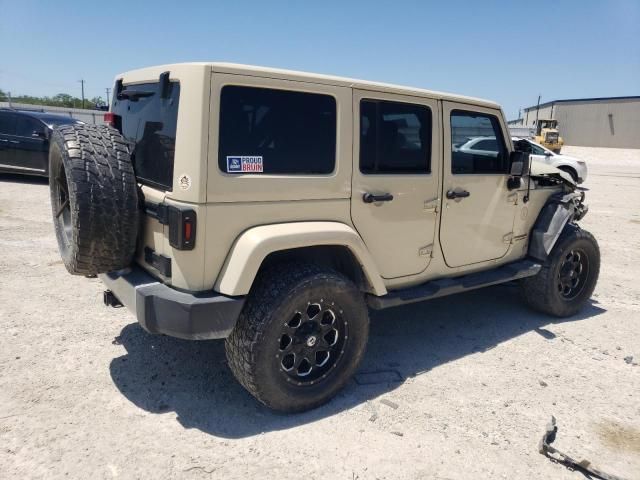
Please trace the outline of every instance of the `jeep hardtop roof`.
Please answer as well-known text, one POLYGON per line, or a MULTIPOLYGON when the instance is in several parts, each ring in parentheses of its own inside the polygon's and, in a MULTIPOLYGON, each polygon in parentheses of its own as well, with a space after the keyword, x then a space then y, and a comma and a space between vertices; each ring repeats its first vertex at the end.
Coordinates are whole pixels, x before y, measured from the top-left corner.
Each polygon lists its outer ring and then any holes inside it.
POLYGON ((499 104, 488 100, 419 88, 328 75, 274 68, 222 62, 187 62, 183 63, 169 64, 133 70, 116 76, 116 80, 123 79, 124 83, 137 83, 157 77, 162 71, 169 71, 175 74, 180 70, 211 69, 212 72, 291 80, 305 82, 343 86, 366 90, 373 90, 399 94, 418 96, 470 104, 493 108, 500 108, 499 104))

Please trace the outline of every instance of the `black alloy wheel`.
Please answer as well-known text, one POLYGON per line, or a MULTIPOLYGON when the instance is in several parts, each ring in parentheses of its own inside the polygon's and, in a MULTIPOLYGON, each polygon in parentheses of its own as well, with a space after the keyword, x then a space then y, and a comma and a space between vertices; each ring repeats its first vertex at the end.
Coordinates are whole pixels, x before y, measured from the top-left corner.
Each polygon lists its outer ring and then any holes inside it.
POLYGON ((564 299, 570 300, 576 297, 582 292, 589 274, 589 262, 588 257, 585 252, 579 249, 572 249, 566 254, 558 272, 558 290, 564 299))
POLYGON ((65 170, 63 165, 59 164, 56 172, 52 172, 52 187, 54 191, 53 197, 54 203, 54 221, 59 223, 61 232, 64 239, 65 245, 69 245, 73 241, 72 232, 71 211, 69 191, 65 170))
POLYGON ((279 345, 279 353, 276 360, 280 370, 289 382, 293 382, 299 385, 313 384, 319 379, 326 377, 329 371, 335 367, 344 353, 345 346, 348 341, 348 323, 343 317, 343 312, 333 301, 330 305, 325 304, 323 298, 303 306, 295 311, 292 315, 283 325, 279 345))

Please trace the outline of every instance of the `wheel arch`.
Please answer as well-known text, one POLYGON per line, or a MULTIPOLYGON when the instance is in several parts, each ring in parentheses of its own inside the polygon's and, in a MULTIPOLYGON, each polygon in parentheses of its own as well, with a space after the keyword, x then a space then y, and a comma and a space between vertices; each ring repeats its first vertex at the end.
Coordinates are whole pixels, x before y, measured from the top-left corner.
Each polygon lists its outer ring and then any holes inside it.
POLYGON ((304 260, 328 266, 347 276, 363 291, 377 295, 385 295, 387 291, 379 272, 370 254, 357 232, 348 225, 336 222, 295 222, 254 227, 242 233, 233 244, 214 286, 215 290, 226 295, 236 296, 248 294, 259 271, 278 261, 304 260))
POLYGON ((529 255, 534 258, 541 261, 545 261, 553 248, 565 227, 575 219, 583 218, 584 214, 576 212, 576 203, 581 197, 580 193, 574 192, 569 194, 558 193, 551 196, 540 212, 532 230, 528 250, 529 255))
POLYGON ((579 177, 577 169, 572 165, 567 163, 560 163, 556 165, 556 169, 557 168, 566 172, 570 174, 577 181, 578 177, 579 177))

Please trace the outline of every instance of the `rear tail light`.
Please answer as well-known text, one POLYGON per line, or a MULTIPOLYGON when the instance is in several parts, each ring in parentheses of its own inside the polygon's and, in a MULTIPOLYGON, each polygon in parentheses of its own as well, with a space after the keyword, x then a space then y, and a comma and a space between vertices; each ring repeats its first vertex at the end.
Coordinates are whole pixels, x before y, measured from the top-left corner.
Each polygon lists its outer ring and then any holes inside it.
POLYGON ((104 114, 104 122, 108 125, 112 127, 115 127, 115 114, 111 112, 108 112, 104 114))
POLYGON ((195 247, 197 219, 196 212, 189 208, 181 208, 173 205, 148 203, 145 203, 145 213, 150 216, 157 219, 162 224, 168 226, 169 234, 169 242, 172 247, 181 250, 191 250, 195 247))
POLYGON ((197 220, 195 211, 190 209, 181 209, 168 205, 169 244, 173 247, 180 250, 189 250, 193 249, 195 245, 197 220))

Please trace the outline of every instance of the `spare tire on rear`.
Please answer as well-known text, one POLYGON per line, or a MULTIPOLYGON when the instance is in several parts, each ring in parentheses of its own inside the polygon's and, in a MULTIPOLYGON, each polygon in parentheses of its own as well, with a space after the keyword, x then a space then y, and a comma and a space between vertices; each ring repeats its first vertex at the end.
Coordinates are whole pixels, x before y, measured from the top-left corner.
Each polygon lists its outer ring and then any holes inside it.
POLYGON ((54 225, 60 253, 65 266, 70 273, 80 275, 93 275, 123 269, 131 263, 135 251, 139 226, 139 212, 137 184, 127 142, 117 130, 107 126, 85 125, 62 125, 54 130, 50 141, 49 162, 49 182, 54 225))

